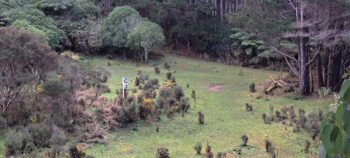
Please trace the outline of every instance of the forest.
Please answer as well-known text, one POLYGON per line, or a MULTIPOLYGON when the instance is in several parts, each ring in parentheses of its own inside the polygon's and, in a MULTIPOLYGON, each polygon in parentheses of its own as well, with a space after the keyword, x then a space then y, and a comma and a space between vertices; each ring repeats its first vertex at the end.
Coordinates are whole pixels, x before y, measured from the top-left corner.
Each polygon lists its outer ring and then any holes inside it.
POLYGON ((350 158, 350 0, 0 0, 0 158, 59 158, 63 157, 76 158, 124 157, 157 158, 189 157, 200 158, 267 157, 276 158, 295 157, 350 158))

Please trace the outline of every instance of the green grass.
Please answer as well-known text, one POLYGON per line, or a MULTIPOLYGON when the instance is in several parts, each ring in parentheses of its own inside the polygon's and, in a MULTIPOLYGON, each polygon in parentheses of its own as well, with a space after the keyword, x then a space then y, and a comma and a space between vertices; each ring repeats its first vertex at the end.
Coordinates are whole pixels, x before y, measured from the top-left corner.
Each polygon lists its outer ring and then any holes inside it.
MULTIPOLYGON (((197 157, 193 148, 197 142, 201 142, 205 148, 208 142, 212 147, 214 153, 231 150, 241 143, 240 137, 244 134, 249 135, 249 144, 256 147, 245 157, 268 157, 264 150, 264 140, 268 138, 274 143, 278 151, 280 157, 316 157, 317 153, 317 144, 320 142, 313 142, 313 146, 311 154, 304 154, 301 152, 305 140, 310 138, 305 134, 296 134, 292 132, 292 128, 286 128, 280 124, 264 125, 261 117, 263 112, 269 112, 269 106, 272 105, 277 109, 286 105, 292 105, 297 108, 303 108, 308 111, 326 108, 330 101, 315 99, 306 99, 299 101, 294 100, 283 97, 268 97, 268 99, 256 99, 257 94, 253 94, 249 93, 249 84, 253 82, 260 84, 271 75, 277 75, 277 73, 272 71, 242 68, 243 75, 239 75, 241 68, 237 67, 191 59, 186 58, 173 55, 167 55, 159 62, 163 68, 162 63, 167 62, 173 64, 173 70, 176 70, 175 76, 178 83, 183 86, 187 96, 190 96, 192 90, 196 90, 198 98, 196 104, 191 100, 191 109, 184 118, 179 115, 173 119, 169 119, 165 117, 160 121, 155 123, 159 126, 160 131, 158 134, 155 130, 155 124, 151 124, 146 122, 141 122, 131 125, 125 129, 119 129, 109 135, 108 145, 93 145, 88 149, 87 153, 99 158, 113 158, 117 157, 128 158, 155 158, 156 148, 163 146, 169 149, 171 157, 182 158, 197 157), (197 123, 197 111, 202 111, 205 115, 205 125, 201 126, 197 123), (223 86, 219 92, 211 92, 207 87, 211 84, 219 84, 223 86), (247 114, 245 111, 245 103, 251 103, 254 107, 254 114, 247 114), (185 87, 186 83, 190 84, 190 88, 185 87)), ((116 89, 120 87, 121 78, 125 76, 129 78, 130 85, 132 85, 139 69, 153 78, 158 78, 164 82, 166 71, 163 69, 160 75, 155 75, 152 66, 143 66, 137 67, 135 63, 116 60, 111 61, 112 66, 107 66, 107 59, 98 57, 100 58, 87 58, 86 64, 103 67, 111 72, 111 77, 109 80, 109 86, 113 91, 109 94, 105 94, 106 97, 114 98, 116 89)), ((258 84, 258 91, 263 91, 258 84)))

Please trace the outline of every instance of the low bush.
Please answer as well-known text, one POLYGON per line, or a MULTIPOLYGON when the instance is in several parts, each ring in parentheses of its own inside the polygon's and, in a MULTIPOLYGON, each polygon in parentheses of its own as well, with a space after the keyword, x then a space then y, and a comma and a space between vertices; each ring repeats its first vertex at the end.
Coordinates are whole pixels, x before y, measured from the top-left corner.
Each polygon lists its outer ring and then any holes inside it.
POLYGON ((197 155, 201 155, 202 145, 201 143, 197 143, 194 147, 195 150, 197 155))
POLYGON ((204 114, 202 112, 198 112, 198 121, 200 125, 203 125, 204 123, 204 114))
POLYGON ((157 151, 156 158, 170 158, 169 154, 169 150, 168 149, 164 147, 161 147, 157 149, 157 151))
POLYGON ((4 145, 6 150, 5 157, 8 157, 15 156, 27 153, 27 154, 31 152, 33 148, 33 139, 28 130, 23 127, 19 127, 18 129, 9 132, 5 140, 5 145, 4 145))
POLYGON ((251 93, 255 93, 256 91, 255 87, 255 83, 254 82, 249 85, 249 89, 251 93))

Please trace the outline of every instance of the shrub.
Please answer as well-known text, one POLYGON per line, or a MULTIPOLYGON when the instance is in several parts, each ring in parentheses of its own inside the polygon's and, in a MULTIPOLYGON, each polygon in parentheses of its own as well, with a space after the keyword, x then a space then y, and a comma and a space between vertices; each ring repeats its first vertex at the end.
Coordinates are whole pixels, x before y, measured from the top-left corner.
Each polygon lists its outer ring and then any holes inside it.
POLYGON ((44 91, 43 93, 49 96, 54 97, 58 97, 64 94, 68 89, 67 90, 67 86, 64 82, 62 78, 63 76, 56 74, 49 74, 47 78, 47 81, 45 82, 43 87, 44 91))
POLYGON ((166 70, 170 70, 171 67, 170 64, 166 62, 165 64, 164 62, 164 67, 166 70))
POLYGON ((151 79, 149 80, 145 83, 145 84, 143 88, 145 89, 143 90, 151 90, 155 89, 159 87, 159 83, 158 79, 151 79))
POLYGON ((202 145, 201 143, 197 143, 194 147, 194 149, 195 149, 197 154, 200 155, 201 155, 202 145))
POLYGON ((207 143, 206 152, 206 158, 214 158, 214 154, 213 153, 210 145, 208 144, 207 143))
POLYGON ((248 136, 247 135, 243 135, 242 137, 241 135, 241 139, 243 143, 242 142, 242 146, 247 146, 248 144, 248 136))
POLYGON ((194 100, 195 104, 196 102, 196 91, 194 90, 192 90, 192 92, 191 96, 194 100))
POLYGON ((157 149, 157 153, 156 158, 170 158, 169 154, 169 150, 168 149, 164 147, 161 147, 157 149))
POLYGON ((38 147, 40 148, 44 147, 48 147, 50 144, 50 139, 52 135, 52 133, 48 125, 47 125, 43 123, 38 123, 40 124, 30 124, 28 127, 28 131, 30 135, 31 135, 33 139, 33 143, 38 147))
POLYGON ((155 74, 159 75, 160 73, 161 72, 159 67, 157 66, 154 68, 155 74))
POLYGON ((23 7, 18 8, 14 8, 7 11, 2 14, 9 18, 14 27, 29 31, 30 32, 39 36, 43 37, 44 41, 48 44, 54 49, 58 50, 62 50, 63 48, 63 44, 66 40, 68 42, 67 37, 63 31, 57 27, 54 20, 46 16, 44 13, 37 9, 28 7, 23 7))
POLYGON ((103 24, 100 35, 100 39, 102 42, 102 46, 106 48, 121 48, 126 47, 127 37, 131 30, 143 20, 142 18, 137 11, 129 6, 124 6, 120 7, 116 7, 107 17, 104 24, 103 24))
POLYGON ((203 125, 204 123, 204 114, 202 112, 198 112, 198 121, 200 125, 203 125))
POLYGON ((135 101, 132 101, 131 104, 122 106, 118 109, 117 114, 115 119, 120 125, 120 127, 125 127, 129 124, 134 122, 137 121, 140 116, 139 108, 139 104, 135 101))
POLYGON ((69 154, 71 158, 83 158, 87 155, 86 154, 81 148, 79 145, 72 145, 69 149, 69 154))
POLYGON ((33 139, 27 129, 23 128, 20 128, 14 131, 10 131, 7 136, 5 140, 5 145, 4 145, 6 149, 6 154, 5 152, 6 157, 9 157, 23 154, 24 152, 30 153, 30 150, 28 150, 33 148, 32 144, 33 139))
POLYGON ((253 112, 253 105, 246 103, 246 112, 253 112))
POLYGON ((251 83, 249 86, 249 89, 251 93, 255 93, 256 91, 255 87, 255 83, 251 83))
POLYGON ((188 112, 189 107, 190 109, 189 99, 186 97, 181 97, 180 101, 181 111, 184 112, 188 112))
POLYGON ((179 86, 175 86, 173 89, 174 93, 176 99, 179 100, 184 96, 184 93, 182 87, 179 86))
POLYGON ((4 117, 0 115, 0 129, 5 129, 7 127, 7 123, 5 118, 4 117))
POLYGON ((262 116, 263 119, 265 124, 271 124, 271 120, 272 121, 270 117, 269 118, 268 114, 264 113, 262 116))
POLYGON ((173 77, 171 72, 168 72, 166 75, 167 80, 172 80, 172 76, 173 77))
POLYGON ((52 129, 52 135, 50 139, 51 149, 52 150, 48 153, 52 156, 50 157, 60 157, 61 152, 65 152, 64 151, 63 147, 67 141, 67 139, 64 130, 56 126, 53 126, 52 129))
POLYGON ((331 89, 323 87, 321 87, 317 92, 317 94, 321 97, 323 97, 331 95, 332 92, 331 89))

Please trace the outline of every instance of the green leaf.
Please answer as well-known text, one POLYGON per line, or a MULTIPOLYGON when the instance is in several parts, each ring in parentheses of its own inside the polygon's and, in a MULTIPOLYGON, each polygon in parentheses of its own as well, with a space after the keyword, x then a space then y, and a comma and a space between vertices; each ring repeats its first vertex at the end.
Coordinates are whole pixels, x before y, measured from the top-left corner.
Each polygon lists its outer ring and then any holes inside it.
POLYGON ((348 109, 347 108, 344 112, 343 117, 344 129, 349 135, 350 133, 350 110, 348 109))
POLYGON ((330 143, 330 137, 332 130, 332 125, 330 124, 326 124, 322 130, 322 142, 324 146, 327 151, 328 152, 334 149, 333 148, 331 141, 330 143))
POLYGON ((343 136, 339 128, 337 127, 333 127, 333 125, 331 124, 326 124, 322 132, 322 141, 326 150, 328 151, 326 152, 332 155, 337 154, 338 154, 341 152, 343 143, 342 144, 343 136))
POLYGON ((334 148, 333 152, 329 152, 334 154, 338 154, 342 151, 343 139, 343 135, 339 127, 334 127, 332 130, 330 138, 331 143, 333 144, 334 148))
POLYGON ((343 148, 343 152, 346 156, 350 156, 350 139, 349 134, 344 140, 343 148))
POLYGON ((342 99, 345 103, 350 104, 350 80, 345 80, 342 85, 341 88, 340 93, 341 101, 342 99))
POLYGON ((336 122, 338 126, 338 127, 343 128, 344 120, 343 122, 344 108, 344 104, 340 104, 337 109, 336 114, 336 122))

